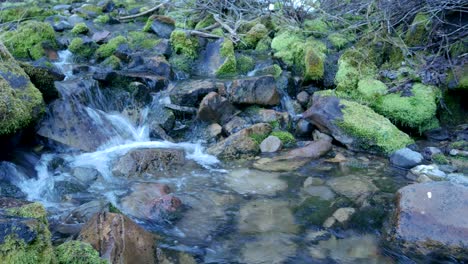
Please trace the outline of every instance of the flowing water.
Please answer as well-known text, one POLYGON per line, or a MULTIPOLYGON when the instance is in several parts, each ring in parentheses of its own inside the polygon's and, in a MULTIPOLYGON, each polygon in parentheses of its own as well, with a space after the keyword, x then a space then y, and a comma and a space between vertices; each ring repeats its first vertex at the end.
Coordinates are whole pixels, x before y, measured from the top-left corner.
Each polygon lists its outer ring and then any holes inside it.
MULTIPOLYGON (((63 148, 52 149, 42 154, 38 160, 32 159, 23 163, 34 164, 34 175, 25 175, 27 165, 21 164, 10 168, 21 180, 15 183, 27 194, 29 200, 40 201, 46 205, 53 221, 59 222, 68 217, 72 211, 94 201, 107 201, 129 215, 148 230, 162 234, 165 238, 161 246, 186 251, 195 255, 204 263, 393 263, 404 258, 385 247, 381 238, 381 230, 393 202, 393 195, 398 188, 407 184, 403 177, 388 166, 386 160, 364 155, 357 155, 337 147, 333 153, 343 152, 348 160, 339 163, 328 160, 332 155, 310 163, 297 171, 282 173, 267 173, 252 169, 249 161, 222 163, 217 158, 206 153, 203 146, 194 139, 193 142, 174 143, 150 140, 147 121, 148 106, 139 112, 138 122, 121 113, 95 85, 85 85, 85 96, 77 98, 68 90, 76 79, 85 80, 82 76, 72 76, 70 65, 71 59, 68 52, 60 52, 62 59, 57 65, 67 74, 67 79, 57 84, 64 100, 71 104, 83 104, 84 117, 99 125, 100 132, 109 135, 111 139, 102 144, 96 151, 84 152, 63 148), (173 175, 155 178, 124 178, 115 176, 112 169, 117 159, 132 150, 150 148, 184 149, 187 160, 199 164, 196 168, 183 166, 173 175), (132 214, 132 208, 123 202, 131 187, 142 183, 150 188, 152 183, 161 183, 169 185, 174 195, 182 200, 184 209, 179 220, 173 221, 157 222, 132 214), (321 228, 323 222, 337 209, 343 207, 354 207, 356 212, 348 223, 336 225, 328 230, 321 228), (85 169, 97 175, 90 185, 77 184, 76 173, 77 169, 85 169), (341 180, 350 186, 341 190, 336 187, 341 180), (352 191, 360 188, 362 192, 357 195, 352 191)), ((289 100, 283 95, 284 108, 295 116, 289 100)), ((152 104, 158 104, 167 101, 166 97, 154 96, 152 104)), ((22 153, 19 158, 32 154, 22 153)))

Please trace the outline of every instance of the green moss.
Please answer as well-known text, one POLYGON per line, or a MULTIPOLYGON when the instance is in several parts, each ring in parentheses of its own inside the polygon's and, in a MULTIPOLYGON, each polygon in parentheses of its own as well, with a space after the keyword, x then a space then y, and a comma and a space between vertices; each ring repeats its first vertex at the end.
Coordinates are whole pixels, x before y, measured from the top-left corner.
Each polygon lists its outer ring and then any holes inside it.
POLYGON ((225 59, 224 63, 220 66, 216 72, 216 76, 221 77, 233 76, 237 74, 237 63, 236 58, 234 52, 234 47, 233 43, 229 39, 225 39, 220 49, 220 55, 225 58, 225 59))
POLYGON ((93 20, 94 23, 105 24, 107 24, 110 20, 110 16, 106 14, 104 15, 100 15, 93 20))
POLYGON ((153 19, 149 18, 148 18, 145 24, 145 25, 142 30, 144 32, 150 32, 151 30, 151 26, 153 22, 153 19))
POLYGON ((56 249, 57 264, 100 264, 109 263, 105 260, 100 258, 98 252, 88 243, 80 241, 69 241, 59 245, 56 249))
POLYGON ((378 80, 372 79, 363 79, 358 82, 358 85, 357 90, 359 94, 362 98, 371 102, 374 100, 387 93, 387 87, 385 84, 378 80))
POLYGON ((337 85, 337 89, 343 91, 352 90, 356 89, 358 84, 359 80, 364 79, 373 79, 377 72, 377 68, 372 61, 371 56, 368 51, 361 49, 348 49, 343 53, 338 62, 338 70, 335 77, 335 84, 337 85))
POLYGON ((111 56, 105 59, 100 65, 106 68, 111 68, 109 69, 117 70, 121 68, 121 60, 117 57, 113 55, 111 55, 111 56))
POLYGON ((325 54, 319 51, 319 49, 315 46, 311 44, 310 44, 305 47, 304 66, 305 64, 304 79, 305 81, 314 80, 319 80, 323 78, 324 74, 324 66, 325 54))
POLYGON ((342 49, 344 47, 349 43, 355 40, 356 38, 355 34, 347 34, 337 33, 333 33, 327 36, 328 39, 333 46, 338 49, 342 49))
MULTIPOLYGON (((40 18, 44 18, 56 14, 56 12, 48 9, 33 5, 27 6, 22 5, 22 6, 7 8, 0 10, 0 23, 10 22, 13 21, 17 21, 30 18, 35 18, 40 21, 40 18)), ((2 3, 3 6, 6 3, 2 3)))
POLYGON ((214 24, 215 22, 216 24, 215 18, 214 20, 213 15, 209 14, 206 16, 200 21, 195 25, 195 29, 198 30, 205 28, 214 24))
POLYGON ((14 236, 7 236, 3 243, 0 246, 0 263, 30 264, 43 263, 55 263, 55 257, 53 252, 53 248, 51 244, 51 235, 48 229, 48 224, 46 216, 46 212, 43 206, 37 203, 33 203, 19 207, 6 209, 8 215, 29 218, 34 218, 38 220, 37 222, 31 222, 30 228, 34 230, 36 234, 35 239, 27 244, 26 245, 25 241, 14 236))
POLYGON ((402 96, 396 93, 384 95, 376 102, 375 107, 377 112, 387 117, 398 124, 409 127, 418 129, 421 132, 430 129, 438 127, 438 122, 435 117, 437 109, 437 94, 435 88, 423 85, 423 84, 414 84, 411 90, 413 96, 402 96))
POLYGON ((264 52, 270 50, 270 48, 272 40, 270 37, 267 36, 258 41, 257 45, 255 49, 256 51, 260 52, 264 52))
POLYGON ((266 139, 268 136, 268 134, 251 134, 250 137, 253 141, 259 145, 260 145, 262 141, 266 139))
POLYGON ((331 216, 336 209, 337 209, 333 202, 334 201, 324 200, 319 197, 315 196, 310 196, 299 205, 293 209, 293 211, 297 219, 299 219, 299 223, 300 223, 306 226, 315 225, 321 226, 327 218, 331 216))
POLYGON ((255 63, 252 57, 244 55, 242 55, 237 58, 237 71, 241 74, 246 74, 250 71, 254 69, 255 65, 255 63))
POLYGON ((304 23, 304 28, 306 31, 310 31, 312 34, 318 37, 324 36, 327 32, 328 32, 329 28, 328 24, 326 22, 319 18, 311 20, 305 20, 304 23))
POLYGON ((174 30, 171 34, 170 39, 170 43, 171 41, 172 48, 176 54, 180 54, 184 55, 189 58, 194 59, 198 58, 198 53, 199 43, 197 38, 195 37, 191 37, 187 36, 185 32, 181 30, 174 30))
POLYGON ((434 155, 433 154, 432 159, 436 164, 443 165, 449 164, 449 161, 445 155, 441 153, 439 153, 434 155))
POLYGON ((468 88, 468 65, 466 64, 459 66, 455 66, 448 70, 447 76, 447 80, 446 80, 448 88, 454 89, 467 90, 468 88))
POLYGON ((177 55, 177 54, 170 57, 169 62, 173 68, 190 74, 193 63, 193 59, 190 58, 184 55, 177 55))
POLYGON ((246 48, 255 48, 258 42, 262 39, 267 36, 268 32, 268 29, 263 24, 259 23, 260 24, 255 24, 246 34, 243 40, 246 46, 246 48))
POLYGON ((102 45, 97 49, 96 54, 97 57, 102 59, 106 58, 110 56, 115 52, 119 45, 126 43, 127 43, 127 39, 125 37, 121 36, 118 36, 108 41, 110 42, 107 43, 102 45))
POLYGON ((468 141, 462 140, 454 142, 453 141, 450 145, 450 148, 460 150, 468 150, 468 141))
POLYGON ((286 131, 274 131, 269 135, 278 137, 285 146, 290 146, 294 144, 295 144, 296 141, 294 136, 290 133, 286 131))
POLYGON ((54 30, 49 24, 35 21, 29 21, 20 24, 16 30, 7 31, 1 34, 0 37, 5 45, 15 57, 27 59, 27 58, 38 59, 45 55, 43 45, 48 45, 53 48, 57 47, 54 30))
POLYGON ((161 40, 157 38, 156 38, 154 34, 153 34, 146 33, 144 32, 133 31, 128 33, 128 40, 129 44, 132 49, 151 49, 155 47, 161 40))
POLYGON ((103 13, 102 8, 98 6, 90 4, 86 4, 80 7, 80 9, 81 11, 90 12, 97 14, 99 14, 98 15, 103 13))
POLYGON ((85 58, 90 58, 94 53, 96 49, 96 44, 92 42, 88 43, 84 43, 83 39, 82 39, 78 37, 72 40, 68 48, 71 52, 77 56, 85 58))
POLYGON ((406 46, 407 45, 411 47, 416 46, 425 45, 428 39, 428 31, 431 26, 432 25, 431 20, 428 14, 423 13, 419 12, 415 17, 407 32, 405 39, 406 46))
POLYGON ((215 30, 214 28, 211 32, 211 34, 212 34, 222 37, 224 36, 224 32, 222 28, 216 28, 215 30))
POLYGON ((255 71, 255 75, 257 76, 268 75, 273 75, 275 78, 276 79, 281 75, 282 71, 281 67, 279 65, 275 64, 274 65, 263 68, 255 71))
POLYGON ((343 120, 339 120, 335 121, 337 126, 341 128, 346 133, 357 139, 357 147, 366 150, 385 154, 389 154, 414 142, 408 135, 402 132, 397 128, 386 118, 376 113, 368 107, 348 100, 340 100, 340 104, 345 107, 342 108, 343 120))
POLYGON ((271 47, 275 53, 275 57, 282 59, 288 66, 292 66, 300 61, 300 56, 303 51, 302 49, 303 47, 304 38, 298 33, 292 30, 290 31, 284 31, 280 33, 274 37, 271 43, 271 47))
POLYGON ((77 23, 73 28, 71 31, 72 33, 77 34, 84 34, 88 32, 89 30, 89 29, 85 23, 77 23))

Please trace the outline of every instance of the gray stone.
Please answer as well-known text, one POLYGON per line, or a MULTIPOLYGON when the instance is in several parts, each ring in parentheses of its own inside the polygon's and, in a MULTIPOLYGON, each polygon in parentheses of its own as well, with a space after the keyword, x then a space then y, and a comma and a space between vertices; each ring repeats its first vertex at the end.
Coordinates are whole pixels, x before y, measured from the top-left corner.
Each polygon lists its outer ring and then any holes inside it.
POLYGON ((100 174, 97 170, 93 168, 79 167, 75 167, 72 171, 72 175, 80 181, 86 184, 89 184, 96 180, 100 174))
POLYGON ((180 82, 170 86, 169 89, 170 98, 172 103, 178 105, 182 106, 197 107, 201 101, 208 93, 213 92, 218 92, 219 89, 223 89, 223 84, 210 80, 193 80, 187 81, 180 82))
POLYGON ((228 99, 232 102, 236 104, 241 104, 262 105, 269 106, 278 105, 280 102, 280 96, 277 90, 276 84, 275 80, 273 76, 262 76, 260 77, 251 77, 242 79, 238 79, 233 81, 228 89, 228 99))
POLYGON ((229 135, 236 133, 243 129, 248 127, 249 126, 249 122, 248 122, 243 118, 238 116, 234 116, 229 122, 223 125, 223 128, 225 132, 229 135))
POLYGON ((298 93, 296 97, 299 104, 304 107, 308 104, 310 99, 310 95, 305 91, 300 91, 302 92, 298 93))
POLYGON ((398 167, 405 168, 409 169, 419 164, 423 161, 423 156, 419 153, 408 148, 403 148, 394 152, 390 157, 390 162, 394 165, 398 167))
POLYGON ((262 141, 260 145, 260 149, 262 153, 271 153, 276 152, 280 150, 282 146, 282 142, 281 141, 278 137, 274 136, 268 136, 267 138, 262 141))
POLYGON ((365 201, 367 197, 379 190, 372 182, 369 178, 365 177, 361 177, 352 175, 350 176, 346 176, 333 178, 327 181, 327 185, 331 187, 335 192, 348 198, 355 202, 360 203, 365 201))
POLYGON ((293 236, 285 234, 277 233, 272 233, 270 234, 266 234, 256 237, 256 239, 248 242, 242 246, 241 253, 241 263, 254 264, 260 263, 279 264, 287 262, 288 258, 296 254, 297 246, 292 240, 293 236))
POLYGON ((415 175, 417 179, 418 178, 423 175, 431 179, 432 180, 442 180, 446 179, 446 175, 443 171, 439 170, 438 166, 434 164, 431 165, 420 165, 415 167, 410 170, 411 174, 415 175))
POLYGON ((217 92, 211 92, 205 96, 202 100, 199 107, 197 114, 197 118, 201 120, 206 122, 224 124, 229 121, 236 110, 232 104, 224 97, 220 96, 217 92))
POLYGON ((303 119, 301 119, 297 122, 295 131, 296 135, 304 137, 310 136, 313 130, 313 125, 309 122, 303 119))
POLYGON ((168 39, 175 28, 174 20, 171 18, 164 16, 153 16, 149 19, 153 19, 153 21, 151 24, 151 29, 158 37, 168 39))
POLYGON ((439 148, 433 147, 427 147, 423 149, 422 154, 424 158, 428 160, 432 160, 432 157, 437 154, 442 154, 442 152, 439 148))

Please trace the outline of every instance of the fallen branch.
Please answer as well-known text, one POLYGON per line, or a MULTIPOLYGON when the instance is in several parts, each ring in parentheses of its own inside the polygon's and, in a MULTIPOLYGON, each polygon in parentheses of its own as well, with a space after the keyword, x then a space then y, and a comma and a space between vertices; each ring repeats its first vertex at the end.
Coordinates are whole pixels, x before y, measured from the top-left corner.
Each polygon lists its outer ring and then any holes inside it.
POLYGON ((139 17, 144 16, 153 12, 154 12, 160 8, 164 7, 167 3, 168 2, 164 2, 146 11, 133 15, 121 17, 118 18, 119 21, 131 19, 139 17))
POLYGON ((221 36, 220 36, 204 32, 196 30, 185 30, 186 33, 190 35, 193 35, 205 38, 211 38, 218 39, 223 37, 221 36))
POLYGON ((235 44, 239 42, 240 40, 239 36, 238 38, 237 32, 228 25, 225 23, 220 19, 218 14, 213 14, 213 17, 217 23, 219 23, 223 28, 227 30, 231 37, 230 38, 234 43, 235 44))

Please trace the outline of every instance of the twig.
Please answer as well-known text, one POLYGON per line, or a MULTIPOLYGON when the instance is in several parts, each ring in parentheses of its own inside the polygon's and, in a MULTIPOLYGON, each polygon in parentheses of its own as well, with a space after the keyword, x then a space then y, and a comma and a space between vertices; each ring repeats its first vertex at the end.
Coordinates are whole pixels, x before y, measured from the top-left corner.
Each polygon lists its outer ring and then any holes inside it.
POLYGON ((151 13, 154 12, 160 8, 164 7, 167 3, 168 2, 164 2, 146 11, 133 15, 121 17, 118 18, 119 21, 131 19, 143 16, 151 13))

